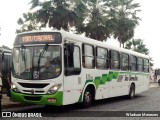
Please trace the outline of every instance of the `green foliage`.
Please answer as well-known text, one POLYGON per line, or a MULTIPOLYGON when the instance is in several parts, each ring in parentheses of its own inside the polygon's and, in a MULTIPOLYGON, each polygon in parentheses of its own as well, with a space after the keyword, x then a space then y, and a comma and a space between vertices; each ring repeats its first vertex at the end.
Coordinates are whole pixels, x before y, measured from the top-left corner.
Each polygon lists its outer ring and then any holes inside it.
POLYGON ((140 18, 136 16, 136 13, 140 11, 138 8, 141 6, 137 3, 133 3, 132 4, 133 0, 110 0, 111 4, 111 13, 112 19, 115 23, 115 26, 113 28, 113 35, 115 39, 117 38, 120 43, 120 47, 122 43, 124 45, 125 42, 131 39, 134 35, 134 30, 135 28, 139 23, 140 18))
POLYGON ((68 31, 73 27, 75 28, 75 32, 79 34, 83 33, 88 37, 101 41, 105 41, 113 34, 114 38, 119 40, 120 44, 123 44, 134 36, 134 30, 140 19, 135 14, 141 10, 137 9, 141 6, 137 3, 133 3, 132 4, 133 0, 31 0, 30 5, 31 3, 31 7, 29 12, 23 14, 23 18, 19 18, 17 22, 20 26, 21 24, 21 29, 16 31, 19 32, 31 30, 37 30, 42 28, 43 27, 47 27, 60 30, 61 29, 68 31))
POLYGON ((86 36, 100 41, 105 41, 110 36, 111 30, 107 25, 109 25, 109 17, 106 16, 110 15, 107 13, 109 12, 108 5, 106 3, 109 1, 107 0, 83 0, 78 4, 79 8, 76 9, 76 13, 80 14, 82 16, 78 25, 76 25, 76 31, 79 33, 85 33, 86 36))
POLYGON ((27 12, 29 13, 23 13, 23 18, 19 18, 17 22, 20 26, 21 24, 21 28, 16 30, 16 33, 21 33, 22 32, 34 30, 38 30, 41 29, 39 25, 38 26, 38 21, 36 19, 36 15, 37 14, 33 13, 27 12))
MULTIPOLYGON (((38 7, 40 8, 36 11, 37 15, 36 17, 37 21, 41 23, 41 26, 46 27, 55 28, 59 30, 62 28, 65 30, 69 30, 69 27, 71 27, 75 25, 77 17, 75 12, 74 11, 73 7, 72 9, 72 4, 68 4, 70 3, 66 0, 48 0, 50 1, 46 1, 39 3, 38 7)), ((35 2, 37 2, 36 0, 35 2)))
POLYGON ((125 46, 126 49, 130 49, 137 52, 147 55, 149 54, 149 49, 145 47, 147 46, 145 44, 144 46, 143 40, 139 39, 131 39, 133 40, 128 41, 125 46))

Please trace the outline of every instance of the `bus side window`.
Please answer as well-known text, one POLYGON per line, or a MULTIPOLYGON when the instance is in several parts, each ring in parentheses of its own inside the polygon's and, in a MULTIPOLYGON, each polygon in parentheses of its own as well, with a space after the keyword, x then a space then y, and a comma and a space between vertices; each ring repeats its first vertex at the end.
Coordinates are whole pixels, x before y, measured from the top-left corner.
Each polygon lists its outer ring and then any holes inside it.
POLYGON ((139 57, 138 57, 137 61, 137 65, 138 69, 136 70, 140 71, 143 71, 143 59, 139 57))
POLYGON ((133 71, 137 71, 137 57, 136 56, 132 56, 131 54, 130 59, 130 70, 133 71))
POLYGON ((82 60, 83 64, 82 62, 84 68, 93 69, 95 68, 95 63, 94 50, 94 46, 86 44, 83 44, 82 47, 82 58, 83 56, 82 60))
POLYGON ((108 69, 108 50, 104 48, 98 47, 96 49, 96 67, 99 69, 108 69))
POLYGON ((108 56, 107 65, 107 69, 111 69, 111 50, 109 50, 108 54, 109 52, 108 56))
POLYGON ((69 67, 74 67, 73 64, 73 56, 74 48, 71 47, 74 47, 70 44, 65 44, 64 51, 64 60, 65 60, 64 64, 66 68, 69 67))
POLYGON ((80 63, 80 48, 78 46, 72 45, 71 47, 71 44, 65 44, 64 53, 64 59, 65 73, 66 76, 73 75, 75 75, 80 74, 81 70, 80 63))
POLYGON ((123 70, 128 71, 129 67, 129 55, 125 53, 121 53, 121 70, 123 70))
POLYGON ((149 72, 149 60, 148 59, 144 59, 144 72, 149 72))
POLYGON ((111 50, 111 69, 120 69, 120 55, 118 51, 111 50))

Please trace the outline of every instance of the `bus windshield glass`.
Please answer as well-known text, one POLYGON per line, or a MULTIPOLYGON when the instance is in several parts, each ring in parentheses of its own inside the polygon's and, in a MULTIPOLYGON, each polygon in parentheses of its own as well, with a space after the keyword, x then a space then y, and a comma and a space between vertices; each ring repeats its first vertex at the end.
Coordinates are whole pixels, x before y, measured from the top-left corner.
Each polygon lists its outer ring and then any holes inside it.
POLYGON ((59 76, 61 72, 61 47, 58 45, 51 45, 45 44, 47 45, 33 46, 27 46, 15 47, 13 50, 13 67, 12 72, 14 77, 16 78, 28 80, 36 80, 36 79, 40 80, 51 79, 59 76))

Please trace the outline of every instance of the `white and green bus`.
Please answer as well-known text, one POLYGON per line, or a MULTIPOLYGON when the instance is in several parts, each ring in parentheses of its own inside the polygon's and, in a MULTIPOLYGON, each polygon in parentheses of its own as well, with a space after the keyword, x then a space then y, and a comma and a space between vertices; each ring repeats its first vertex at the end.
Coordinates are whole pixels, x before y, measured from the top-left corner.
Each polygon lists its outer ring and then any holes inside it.
POLYGON ((135 98, 135 94, 143 92, 149 88, 149 57, 145 55, 118 47, 115 47, 99 41, 62 31, 37 31, 35 32, 27 32, 19 34, 17 36, 15 39, 13 51, 12 82, 11 93, 11 97, 13 101, 35 104, 54 105, 58 106, 71 104, 78 103, 82 103, 85 107, 90 106, 93 100, 96 100, 113 97, 127 95, 131 98, 135 98))

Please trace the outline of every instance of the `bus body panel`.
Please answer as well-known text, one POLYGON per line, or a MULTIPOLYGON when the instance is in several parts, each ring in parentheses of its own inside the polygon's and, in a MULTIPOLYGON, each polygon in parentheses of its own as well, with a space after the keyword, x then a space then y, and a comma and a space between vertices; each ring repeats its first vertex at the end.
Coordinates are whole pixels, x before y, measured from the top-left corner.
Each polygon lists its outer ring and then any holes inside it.
POLYGON ((78 102, 80 96, 82 91, 81 77, 80 75, 76 75, 74 76, 65 76, 64 79, 64 84, 63 99, 63 103, 64 105, 71 104, 78 102))
POLYGON ((140 93, 149 88, 149 82, 146 80, 149 79, 149 74, 145 74, 145 76, 144 77, 144 73, 131 72, 124 72, 109 70, 99 70, 99 72, 96 71, 98 70, 92 70, 86 69, 88 70, 82 70, 84 71, 82 79, 85 79, 86 79, 87 82, 86 75, 88 75, 92 78, 90 83, 93 83, 96 87, 96 93, 95 98, 96 100, 106 98, 118 96, 127 95, 129 94, 129 91, 131 83, 135 83, 136 89, 135 93, 140 93))

